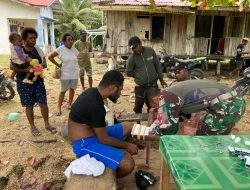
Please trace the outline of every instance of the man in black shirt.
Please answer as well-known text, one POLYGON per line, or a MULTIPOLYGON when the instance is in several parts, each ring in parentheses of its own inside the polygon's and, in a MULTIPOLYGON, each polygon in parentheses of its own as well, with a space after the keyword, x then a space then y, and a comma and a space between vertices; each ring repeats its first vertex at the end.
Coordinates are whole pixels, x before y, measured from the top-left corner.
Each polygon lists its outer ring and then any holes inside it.
POLYGON ((245 52, 245 47, 247 44, 249 40, 248 38, 243 38, 242 41, 242 43, 237 46, 236 64, 236 68, 230 73, 231 76, 236 74, 236 77, 239 78, 240 70, 241 70, 244 63, 244 60, 243 55, 245 54, 249 54, 249 52, 245 52))
POLYGON ((92 157, 94 157, 99 161, 103 162, 105 166, 117 171, 117 177, 124 177, 133 171, 135 163, 131 155, 137 154, 138 150, 136 145, 123 141, 123 137, 131 133, 133 123, 129 122, 125 122, 111 126, 105 127, 105 117, 106 113, 103 100, 107 98, 115 103, 120 96, 123 85, 124 77, 120 72, 113 70, 107 72, 103 77, 97 88, 90 88, 83 92, 77 99, 72 106, 69 116, 68 131, 69 129, 69 137, 72 141, 73 150, 77 157, 81 157, 88 154, 92 157), (125 149, 128 152, 124 152, 117 148, 125 149))

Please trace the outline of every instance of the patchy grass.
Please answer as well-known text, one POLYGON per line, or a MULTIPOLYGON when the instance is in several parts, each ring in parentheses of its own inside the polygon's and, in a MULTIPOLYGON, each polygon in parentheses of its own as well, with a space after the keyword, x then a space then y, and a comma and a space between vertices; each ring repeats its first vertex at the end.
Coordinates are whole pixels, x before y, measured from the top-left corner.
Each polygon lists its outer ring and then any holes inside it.
POLYGON ((10 55, 0 55, 0 68, 7 69, 9 68, 10 60, 10 55))

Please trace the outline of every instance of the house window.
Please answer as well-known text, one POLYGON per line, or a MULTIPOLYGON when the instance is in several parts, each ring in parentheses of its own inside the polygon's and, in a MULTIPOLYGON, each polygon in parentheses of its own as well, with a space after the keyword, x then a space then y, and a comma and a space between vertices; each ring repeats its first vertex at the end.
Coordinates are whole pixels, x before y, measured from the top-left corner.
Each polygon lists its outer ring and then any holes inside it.
POLYGON ((136 29, 136 34, 139 38, 143 40, 148 39, 149 39, 150 23, 150 16, 146 15, 139 15, 141 16, 137 16, 136 29))
POLYGON ((161 16, 152 16, 152 39, 164 39, 164 35, 165 21, 165 17, 161 16))
POLYGON ((10 25, 10 32, 18 32, 18 26, 16 25, 10 25))
POLYGON ((241 24, 243 23, 242 20, 243 17, 232 17, 232 30, 231 37, 240 37, 240 33, 243 25, 241 24))
POLYGON ((196 16, 195 33, 195 37, 200 38, 198 37, 202 37, 209 38, 210 34, 211 20, 211 16, 204 16, 198 15, 196 16))

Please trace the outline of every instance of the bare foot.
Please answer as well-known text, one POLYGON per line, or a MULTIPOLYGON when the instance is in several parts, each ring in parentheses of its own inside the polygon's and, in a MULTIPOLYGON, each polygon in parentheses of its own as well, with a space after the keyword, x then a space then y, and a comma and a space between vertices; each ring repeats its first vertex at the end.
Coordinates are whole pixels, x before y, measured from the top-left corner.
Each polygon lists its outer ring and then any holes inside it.
POLYGON ((31 130, 31 134, 34 136, 41 136, 41 134, 39 130, 35 127, 32 127, 31 130))
POLYGON ((57 133, 57 132, 56 128, 51 126, 50 124, 48 127, 46 127, 44 128, 53 134, 57 133))

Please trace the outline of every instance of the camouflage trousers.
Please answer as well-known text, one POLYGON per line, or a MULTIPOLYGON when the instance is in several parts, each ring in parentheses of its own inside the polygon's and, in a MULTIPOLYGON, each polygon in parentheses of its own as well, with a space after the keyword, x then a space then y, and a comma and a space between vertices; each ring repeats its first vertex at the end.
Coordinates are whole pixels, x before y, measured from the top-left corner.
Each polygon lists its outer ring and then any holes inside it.
POLYGON ((197 135, 210 135, 225 134, 229 134, 235 125, 241 118, 244 113, 246 108, 246 104, 243 98, 241 97, 233 97, 226 100, 223 100, 214 105, 209 107, 208 109, 208 113, 204 118, 202 124, 198 130, 196 134, 197 135))

